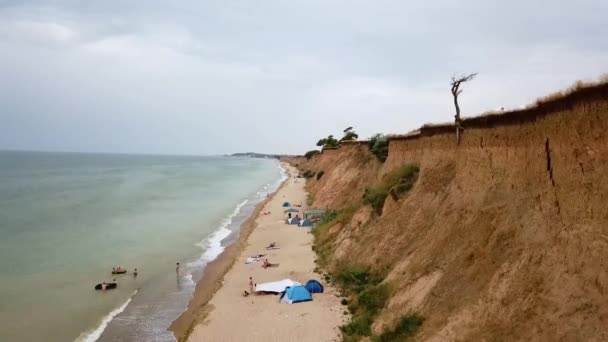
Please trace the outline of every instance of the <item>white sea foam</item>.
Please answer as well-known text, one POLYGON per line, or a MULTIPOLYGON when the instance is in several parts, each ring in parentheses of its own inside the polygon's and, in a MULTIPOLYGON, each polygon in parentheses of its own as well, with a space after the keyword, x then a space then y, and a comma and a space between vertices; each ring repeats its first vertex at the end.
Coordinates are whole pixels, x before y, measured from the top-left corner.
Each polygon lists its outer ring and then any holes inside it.
POLYGON ((78 342, 94 342, 98 340, 106 328, 109 323, 119 314, 124 311, 138 291, 136 289, 133 294, 119 307, 115 309, 103 318, 100 324, 91 332, 85 332, 80 335, 76 340, 78 342))
MULTIPOLYGON (((222 222, 218 229, 207 238, 195 245, 201 247, 204 251, 202 255, 198 260, 188 263, 188 267, 200 267, 213 260, 219 256, 224 251, 225 247, 220 243, 233 232, 227 228, 232 223, 234 218, 239 214, 243 206, 248 203, 248 200, 244 200, 236 206, 233 212, 226 218, 222 222)), ((188 274, 191 280, 192 275, 188 274)))

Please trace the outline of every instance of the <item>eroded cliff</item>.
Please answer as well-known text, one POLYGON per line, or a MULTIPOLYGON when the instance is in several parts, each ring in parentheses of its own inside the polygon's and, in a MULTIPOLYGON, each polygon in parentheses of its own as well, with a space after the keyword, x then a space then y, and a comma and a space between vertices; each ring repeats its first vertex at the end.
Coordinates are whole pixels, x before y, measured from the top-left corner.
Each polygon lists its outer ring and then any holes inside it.
POLYGON ((384 274, 383 282, 390 290, 389 299, 375 319, 371 330, 377 333, 393 326, 401 315, 411 312, 419 313, 426 318, 417 337, 421 340, 573 340, 608 340, 608 87, 604 85, 573 94, 558 104, 553 102, 525 113, 508 113, 493 117, 470 119, 459 146, 450 127, 434 126, 416 136, 390 139, 388 159, 382 164, 369 152, 366 144, 348 143, 309 158, 296 158, 289 160, 303 170, 323 171, 322 178, 309 180, 308 187, 316 207, 335 209, 352 207, 355 213, 324 232, 326 241, 330 241, 329 268, 344 262, 366 265, 384 274), (396 199, 388 195, 381 215, 375 214, 362 200, 364 192, 382 180, 383 176, 401 166, 410 163, 420 165, 418 179, 409 193, 396 199))

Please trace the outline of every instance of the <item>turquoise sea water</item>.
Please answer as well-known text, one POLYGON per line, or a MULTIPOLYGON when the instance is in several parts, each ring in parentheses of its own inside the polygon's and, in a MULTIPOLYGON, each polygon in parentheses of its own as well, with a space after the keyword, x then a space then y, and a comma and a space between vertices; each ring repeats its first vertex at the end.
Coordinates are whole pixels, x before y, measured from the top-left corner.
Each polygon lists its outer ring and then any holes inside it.
POLYGON ((255 204, 278 186, 283 176, 277 162, 272 160, 237 158, 18 152, 0 152, 0 341, 71 341, 75 340, 170 341, 174 338, 165 329, 185 308, 202 267, 222 251, 222 240, 234 238, 239 225, 248 215, 255 204), (120 283, 117 290, 103 292, 93 290, 94 285, 114 278, 120 283), (109 271, 116 265, 140 270, 136 279, 132 274, 112 276, 109 271), (175 271, 176 262, 183 264, 179 276, 175 271))

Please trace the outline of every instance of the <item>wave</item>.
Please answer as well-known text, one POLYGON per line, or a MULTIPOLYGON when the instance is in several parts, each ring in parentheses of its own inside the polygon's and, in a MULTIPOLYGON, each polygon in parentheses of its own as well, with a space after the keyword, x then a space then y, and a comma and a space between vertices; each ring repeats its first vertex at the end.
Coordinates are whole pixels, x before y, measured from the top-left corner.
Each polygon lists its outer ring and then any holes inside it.
MULTIPOLYGON (((199 259, 187 264, 190 267, 200 267, 213 260, 219 256, 224 251, 225 247, 220 243, 233 232, 227 228, 232 223, 234 218, 239 214, 243 206, 247 204, 250 200, 246 199, 237 205, 232 213, 226 218, 222 222, 216 231, 202 241, 196 244, 197 246, 201 247, 204 251, 202 255, 199 259)), ((191 279, 192 275, 190 274, 185 275, 191 279)))
POLYGON ((94 342, 98 340, 106 328, 109 323, 119 314, 124 311, 135 295, 137 294, 138 290, 135 290, 131 296, 119 307, 110 312, 109 314, 104 317, 98 327, 89 333, 85 332, 80 335, 76 340, 78 342, 94 342))

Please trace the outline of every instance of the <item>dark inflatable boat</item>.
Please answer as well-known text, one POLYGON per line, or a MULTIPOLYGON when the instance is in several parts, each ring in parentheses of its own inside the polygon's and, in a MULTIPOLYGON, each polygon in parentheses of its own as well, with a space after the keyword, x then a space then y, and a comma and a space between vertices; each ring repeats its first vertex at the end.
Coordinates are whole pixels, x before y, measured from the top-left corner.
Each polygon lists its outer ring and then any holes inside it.
POLYGON ((121 270, 119 271, 113 271, 110 273, 115 274, 126 274, 127 272, 127 270, 121 270))
MULTIPOLYGON (((106 283, 106 289, 115 289, 117 287, 117 283, 106 283)), ((102 288, 102 284, 100 283, 95 286, 95 290, 101 290, 102 288)))

